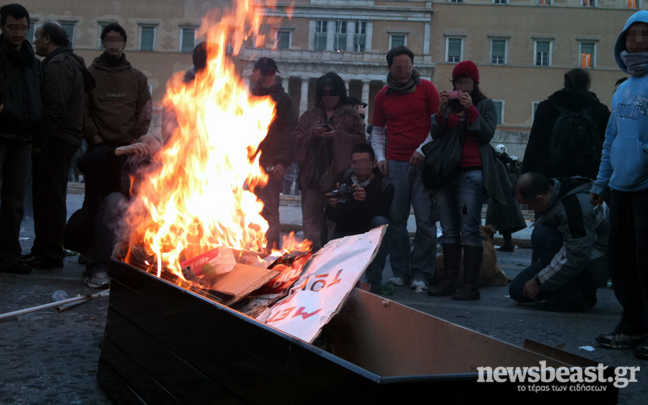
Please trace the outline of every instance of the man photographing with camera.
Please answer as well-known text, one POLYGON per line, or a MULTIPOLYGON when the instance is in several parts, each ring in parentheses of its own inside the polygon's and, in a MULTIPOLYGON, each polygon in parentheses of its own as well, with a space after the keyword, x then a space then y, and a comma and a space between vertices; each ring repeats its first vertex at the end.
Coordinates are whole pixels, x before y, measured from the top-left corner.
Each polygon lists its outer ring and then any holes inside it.
MULTIPOLYGON (((336 223, 334 239, 367 232, 371 229, 383 225, 389 224, 390 209, 394 194, 394 187, 378 168, 374 151, 369 144, 359 144, 353 147, 351 154, 351 168, 340 172, 335 176, 336 189, 326 195, 328 202, 325 212, 328 218, 336 223)), ((377 293, 381 291, 382 272, 385 264, 386 257, 389 251, 385 235, 377 255, 366 271, 367 280, 371 286, 371 292, 377 293)))

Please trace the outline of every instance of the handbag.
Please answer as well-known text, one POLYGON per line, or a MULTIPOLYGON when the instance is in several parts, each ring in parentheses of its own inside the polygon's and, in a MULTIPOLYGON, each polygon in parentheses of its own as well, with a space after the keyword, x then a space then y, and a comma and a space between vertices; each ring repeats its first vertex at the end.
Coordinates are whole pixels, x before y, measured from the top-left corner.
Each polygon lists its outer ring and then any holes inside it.
POLYGON ((422 178, 424 186, 429 189, 437 189, 442 187, 447 181, 449 177, 459 165, 463 152, 466 128, 465 118, 457 125, 453 129, 441 128, 442 136, 423 146, 422 150, 425 155, 425 161, 422 174, 422 178))

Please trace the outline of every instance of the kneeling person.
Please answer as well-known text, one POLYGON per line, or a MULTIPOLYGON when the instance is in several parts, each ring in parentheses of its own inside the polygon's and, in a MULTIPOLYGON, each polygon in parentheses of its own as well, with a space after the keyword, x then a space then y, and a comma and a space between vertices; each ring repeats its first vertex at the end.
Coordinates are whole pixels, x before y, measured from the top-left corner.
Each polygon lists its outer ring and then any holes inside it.
POLYGON ((550 302, 541 304, 540 309, 568 312, 583 312, 596 306, 596 288, 605 285, 609 277, 607 265, 607 247, 609 224, 609 210, 607 206, 593 206, 589 201, 589 194, 593 183, 588 179, 575 177, 571 178, 548 179, 541 174, 532 172, 519 176, 513 188, 513 193, 519 204, 525 204, 538 215, 531 238, 532 246, 538 260, 519 274, 510 284, 510 297, 519 302, 531 302, 545 300, 550 302))
MULTIPOLYGON (((369 144, 359 144, 353 147, 351 154, 351 168, 337 173, 335 180, 337 185, 335 191, 326 194, 328 202, 325 212, 329 219, 336 222, 334 239, 367 232, 372 229, 379 226, 389 224, 390 207, 394 196, 394 187, 378 168, 374 151, 369 144)), ((379 292, 381 287, 382 273, 389 250, 385 235, 382 242, 377 255, 366 271, 367 279, 371 287, 371 292, 379 292)))

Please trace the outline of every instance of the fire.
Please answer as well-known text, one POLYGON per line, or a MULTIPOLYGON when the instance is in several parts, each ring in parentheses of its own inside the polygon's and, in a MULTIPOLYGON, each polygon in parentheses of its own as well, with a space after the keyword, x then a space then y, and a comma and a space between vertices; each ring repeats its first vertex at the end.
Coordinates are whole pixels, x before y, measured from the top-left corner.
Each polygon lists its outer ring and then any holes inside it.
POLYGON ((229 45, 237 54, 245 38, 258 32, 262 17, 253 12, 253 0, 240 0, 230 14, 225 15, 215 12, 206 17, 198 33, 208 38, 208 64, 206 69, 198 73, 194 82, 182 83, 183 72, 177 73, 169 82, 164 102, 165 111, 174 112, 177 119, 177 126, 161 151, 154 156, 155 165, 146 172, 140 172, 141 182, 136 188, 136 196, 128 211, 129 252, 125 260, 132 263, 134 252, 153 260, 159 276, 163 268, 171 271, 183 279, 179 263, 221 246, 226 246, 238 251, 263 251, 266 246, 265 235, 268 225, 260 213, 264 205, 253 194, 254 187, 266 185, 267 177, 259 165, 258 145, 265 136, 275 113, 272 98, 250 99, 248 87, 243 83, 231 59, 224 54, 229 45))

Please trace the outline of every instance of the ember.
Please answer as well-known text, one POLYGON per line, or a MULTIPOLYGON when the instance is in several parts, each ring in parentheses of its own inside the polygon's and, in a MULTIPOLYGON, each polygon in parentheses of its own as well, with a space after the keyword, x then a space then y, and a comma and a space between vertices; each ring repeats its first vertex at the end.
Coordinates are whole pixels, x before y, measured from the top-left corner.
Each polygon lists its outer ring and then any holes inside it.
MULTIPOLYGON (((232 44, 236 55, 247 36, 256 35, 262 18, 253 12, 252 0, 240 0, 229 14, 222 15, 217 11, 206 17, 197 34, 207 37, 208 64, 206 69, 197 73, 195 80, 185 84, 182 72, 175 75, 169 82, 164 102, 165 111, 176 116, 177 126, 163 148, 154 158, 156 164, 138 177, 142 179, 127 215, 128 233, 117 256, 126 262, 161 277, 165 274, 178 285, 209 288, 213 283, 210 279, 234 269, 235 261, 265 267, 262 256, 267 255, 265 235, 268 225, 261 214, 263 206, 253 192, 256 187, 265 185, 268 176, 260 169, 257 148, 266 134, 274 115, 274 104, 270 97, 250 101, 248 90, 225 51, 232 44), (209 254, 230 252, 231 262, 214 267, 209 258, 198 269, 188 264, 209 254)), ((286 250, 308 250, 308 244, 284 241, 286 250)))

